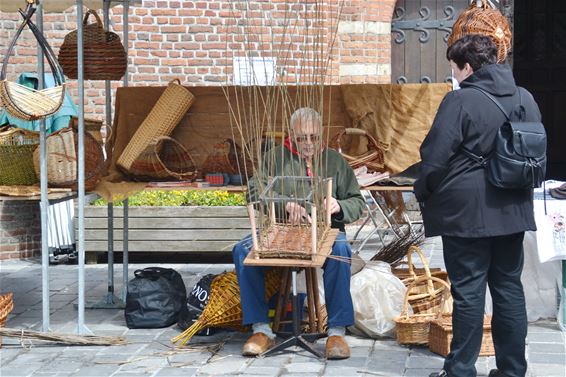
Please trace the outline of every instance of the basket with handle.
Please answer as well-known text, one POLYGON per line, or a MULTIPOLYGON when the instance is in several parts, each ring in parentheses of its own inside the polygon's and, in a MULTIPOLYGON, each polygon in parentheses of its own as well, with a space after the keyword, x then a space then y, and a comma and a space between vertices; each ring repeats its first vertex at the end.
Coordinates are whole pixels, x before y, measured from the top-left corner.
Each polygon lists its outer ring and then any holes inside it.
POLYGON ((444 288, 440 291, 436 293, 442 299, 446 299, 450 293, 450 286, 444 281, 434 277, 419 277, 409 285, 404 297, 403 306, 400 315, 394 319, 396 326, 396 335, 397 339, 400 344, 415 345, 421 344, 422 345, 427 344, 429 339, 430 323, 440 315, 441 305, 437 306, 435 312, 430 313, 419 313, 409 314, 409 300, 412 290, 419 284, 428 280, 441 284, 444 288))
POLYGON ((367 166, 368 171, 379 172, 384 170, 384 152, 375 138, 365 130, 356 128, 346 128, 334 136, 330 143, 330 145, 338 151, 346 160, 353 169, 363 166, 367 166), (342 151, 341 140, 346 135, 358 136, 367 138, 368 142, 367 147, 367 152, 357 156, 347 154, 342 151))
MULTIPOLYGON (((105 30, 102 21, 95 10, 88 10, 85 15, 83 21, 84 65, 84 79, 91 80, 120 80, 127 70, 127 55, 119 36, 115 33, 105 30), (95 23, 88 24, 88 20, 91 15, 96 19, 95 23)), ((77 65, 77 43, 78 31, 75 30, 66 35, 59 51, 58 60, 62 67, 65 75, 69 78, 76 79, 78 75, 77 65)))
MULTIPOLYGON (((418 280, 419 282, 413 287, 408 299, 412 308, 415 313, 429 313, 436 312, 439 308, 440 312, 451 311, 451 298, 443 299, 439 293, 446 287, 432 278, 433 277, 441 280, 447 283, 448 277, 446 272, 439 269, 431 270, 427 259, 419 247, 412 245, 407 252, 408 266, 408 272, 402 280, 405 285, 409 286, 418 280), (417 254, 423 263, 423 269, 415 269, 412 257, 413 253, 417 254)), ((398 269, 391 270, 396 277, 403 278, 399 274, 398 269)))
MULTIPOLYGON (((429 347, 430 351, 446 357, 450 351, 451 342, 453 335, 452 318, 451 314, 443 314, 432 321, 430 325, 429 340, 429 347)), ((494 356, 495 352, 491 330, 491 316, 485 314, 483 325, 483 333, 481 346, 479 356, 494 356)))
POLYGON ((32 185, 39 182, 34 169, 33 154, 39 144, 39 134, 35 132, 8 126, 0 127, 0 185, 32 185))
POLYGON ((178 79, 173 79, 168 85, 148 115, 138 128, 125 148, 120 155, 116 163, 118 167, 126 173, 129 173, 130 169, 137 158, 145 151, 148 146, 158 138, 162 136, 169 136, 184 116, 193 103, 195 98, 191 92, 181 84, 178 79))
POLYGON ((28 0, 28 4, 24 12, 20 11, 24 20, 17 30, 9 44, 5 55, 0 73, 0 96, 4 107, 9 114, 20 119, 28 121, 42 119, 53 114, 58 111, 63 102, 65 94, 65 85, 63 73, 50 46, 40 31, 31 20, 36 8, 33 1, 28 0), (39 90, 18 84, 7 80, 7 70, 8 62, 18 39, 26 25, 30 28, 50 67, 56 84, 54 87, 46 88, 39 90))
POLYGON ((481 0, 479 7, 476 0, 473 0, 468 8, 462 12, 453 25, 452 32, 449 37, 447 43, 450 46, 459 39, 468 34, 481 34, 491 37, 497 47, 497 61, 500 63, 505 60, 512 46, 512 34, 507 19, 503 16, 499 10, 493 8, 489 5, 487 0, 481 0))
POLYGON ((133 163, 129 171, 130 176, 143 180, 168 179, 172 178, 179 180, 192 180, 196 179, 197 173, 196 165, 190 154, 184 147, 184 146, 174 139, 166 136, 162 136, 152 141, 148 146, 133 163))

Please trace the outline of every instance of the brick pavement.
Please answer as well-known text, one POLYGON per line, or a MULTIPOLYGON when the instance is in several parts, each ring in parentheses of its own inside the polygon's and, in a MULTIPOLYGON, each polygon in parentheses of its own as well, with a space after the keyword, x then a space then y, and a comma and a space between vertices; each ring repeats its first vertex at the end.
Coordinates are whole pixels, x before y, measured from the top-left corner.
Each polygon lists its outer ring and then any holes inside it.
MULTIPOLYGON (((281 354, 265 358, 252 359, 240 357, 240 350, 248 334, 224 331, 209 337, 194 337, 189 349, 179 350, 173 347, 169 340, 180 332, 175 326, 164 329, 140 330, 127 330, 121 309, 87 309, 85 323, 97 335, 125 336, 131 344, 123 346, 98 347, 42 345, 5 337, 0 353, 0 376, 186 376, 244 375, 249 376, 425 376, 442 368, 443 358, 432 353, 425 347, 407 347, 399 345, 392 339, 376 340, 347 336, 352 349, 352 358, 341 361, 319 360, 302 351, 281 354), (216 353, 209 350, 214 345, 222 345, 216 353)), ((0 263, 0 291, 13 291, 15 295, 15 308, 7 323, 8 327, 41 330, 41 267, 39 259, 22 261, 4 261, 0 263)), ((565 334, 561 332, 555 320, 545 320, 529 324, 528 343, 529 377, 566 377, 565 334)), ((51 327, 53 331, 71 333, 75 331, 77 314, 73 304, 77 302, 77 267, 70 265, 50 266, 51 327)), ((101 300, 106 294, 107 269, 105 265, 86 265, 86 301, 101 300)), ((181 272, 187 287, 191 287, 203 274, 221 272, 232 268, 231 265, 177 265, 166 265, 181 272)), ((424 247, 433 266, 442 265, 442 250, 438 240, 433 240, 424 247)), ((481 357, 477 362, 478 375, 485 375, 494 365, 494 357, 481 357)), ((378 246, 369 242, 361 256, 367 259, 378 246)), ((116 266, 116 292, 120 292, 121 266, 116 266)), ((315 347, 324 351, 324 340, 319 340, 315 347)), ((134 270, 146 265, 130 265, 130 276, 134 270)))

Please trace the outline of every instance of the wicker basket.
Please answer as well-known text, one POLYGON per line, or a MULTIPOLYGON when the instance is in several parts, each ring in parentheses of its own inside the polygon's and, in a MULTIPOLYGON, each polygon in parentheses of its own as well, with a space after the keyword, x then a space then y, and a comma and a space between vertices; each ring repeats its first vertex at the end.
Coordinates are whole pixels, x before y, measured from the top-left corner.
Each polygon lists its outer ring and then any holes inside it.
POLYGON ((226 173, 232 175, 238 173, 239 169, 238 170, 237 158, 234 152, 231 158, 231 146, 234 142, 230 139, 228 139, 223 142, 217 143, 213 146, 213 152, 208 155, 202 165, 202 169, 203 174, 218 173, 226 173))
POLYGON ((117 161, 117 166, 127 173, 129 173, 131 167, 134 162, 146 149, 153 141, 162 136, 169 136, 184 116, 194 101, 195 98, 190 91, 181 85, 179 80, 175 79, 170 82, 148 115, 139 127, 124 150, 122 152, 117 161))
POLYGON ((64 101, 65 90, 64 77, 62 71, 52 50, 42 34, 31 20, 31 18, 36 9, 29 2, 25 12, 21 12, 24 20, 17 30, 9 45, 3 60, 2 69, 0 73, 0 96, 2 100, 3 106, 10 115, 28 121, 42 119, 51 115, 58 111, 64 101), (11 56, 17 40, 21 34, 27 23, 52 70, 55 83, 54 87, 38 90, 24 86, 14 82, 7 81, 7 69, 8 61, 11 56))
MULTIPOLYGON (((427 259, 419 248, 413 245, 409 249, 407 254, 408 264, 408 269, 404 279, 402 280, 405 285, 409 286, 418 280, 418 282, 412 286, 408 299, 413 311, 420 314, 442 312, 451 312, 452 302, 451 297, 442 298, 442 293, 448 283, 448 276, 446 272, 439 270, 432 273, 427 259), (417 253, 423 264, 423 269, 415 269, 412 258, 413 253, 417 253), (442 280, 445 284, 432 279, 432 277, 442 280)), ((401 279, 404 273, 404 269, 393 269, 392 273, 401 279)))
POLYGON ((197 173, 196 164, 187 150, 177 141, 171 137, 162 136, 152 142, 148 146, 134 162, 129 171, 130 175, 141 180, 169 179, 186 180, 192 180, 196 179, 197 173))
POLYGON ((11 127, 0 127, 0 185, 32 185, 38 182, 34 169, 33 154, 39 143, 39 134, 35 132, 11 127))
MULTIPOLYGON (((0 295, 0 328, 4 327, 6 323, 8 315, 12 311, 14 306, 13 303, 13 293, 9 293, 0 295)), ((2 344, 2 338, 0 335, 0 348, 2 344)))
MULTIPOLYGON (((46 150, 48 183, 54 187, 59 187, 77 189, 78 169, 78 137, 77 130, 73 128, 65 128, 48 136, 46 140, 46 150)), ((101 172, 104 164, 104 158, 101 146, 87 131, 84 135, 85 186, 85 190, 89 191, 93 189, 99 181, 101 172)), ((34 151, 34 167, 38 177, 40 174, 40 164, 39 147, 34 151)))
POLYGON ((430 278, 424 277, 419 277, 409 286, 405 294, 402 311, 399 316, 394 319, 396 326, 396 333, 397 339, 400 344, 427 344, 428 342, 431 321, 439 317, 441 305, 436 307, 437 312, 429 313, 408 314, 409 300, 412 289, 422 282, 425 282, 429 279, 445 286, 445 289, 439 293, 445 300, 449 294, 449 287, 447 283, 440 279, 434 277, 430 278))
MULTIPOLYGON (((88 10, 85 15, 83 22, 84 66, 84 79, 91 80, 120 80, 127 70, 127 55, 118 35, 112 32, 106 31, 100 18, 95 10, 88 10), (93 15, 96 19, 96 23, 88 24, 87 22, 90 15, 93 15)), ((77 64, 77 30, 74 30, 65 36, 64 41, 59 51, 58 59, 63 69, 65 75, 69 78, 75 79, 78 77, 77 64)))
POLYGON ((331 147, 335 148, 346 160, 353 169, 363 166, 366 166, 369 172, 380 172, 384 170, 384 157, 383 150, 375 138, 366 131, 362 129, 352 128, 347 128, 335 135, 330 143, 331 147), (368 151, 358 156, 353 156, 342 152, 341 141, 342 137, 346 135, 354 135, 366 137, 368 141, 367 147, 368 151))
POLYGON ((478 7, 475 1, 460 15, 453 25, 452 32, 447 43, 450 46, 459 39, 468 34, 479 34, 486 35, 492 38, 498 49, 497 62, 504 62, 512 46, 512 34, 507 19, 498 10, 491 7, 486 0, 482 0, 482 4, 478 7))
MULTIPOLYGON (((101 145, 103 144, 102 134, 101 130, 103 125, 103 120, 84 118, 84 130, 87 132, 101 145)), ((78 118, 73 116, 70 121, 69 126, 74 128, 78 130, 78 118)), ((105 137, 108 139, 108 136, 105 137)))
MULTIPOLYGON (((174 343, 179 342, 180 347, 184 345, 199 331, 208 327, 221 327, 242 329, 242 311, 240 301, 240 288, 238 282, 236 272, 227 272, 216 277, 212 282, 210 291, 209 300, 199 318, 185 331, 171 340, 174 343)), ((265 274, 265 282, 266 298, 268 299, 278 290, 281 278, 281 269, 274 268, 265 274)))
MULTIPOLYGON (((429 341, 429 349, 433 352, 446 357, 450 351, 451 341, 453 336, 452 319, 451 315, 444 315, 431 322, 430 326, 429 341)), ((491 330, 491 316, 484 316, 483 335, 479 356, 495 356, 495 350, 491 330)))

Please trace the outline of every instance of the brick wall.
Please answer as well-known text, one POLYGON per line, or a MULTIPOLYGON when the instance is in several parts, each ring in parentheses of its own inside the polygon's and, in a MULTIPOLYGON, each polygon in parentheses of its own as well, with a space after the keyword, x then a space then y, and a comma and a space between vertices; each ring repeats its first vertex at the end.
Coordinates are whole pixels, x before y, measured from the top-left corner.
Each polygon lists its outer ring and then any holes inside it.
POLYGON ((9 201, 0 201, 0 260, 7 259, 28 258, 34 256, 40 255, 41 247, 41 229, 39 205, 37 202, 9 201))
MULTIPOLYGON (((268 0, 245 1, 223 0, 143 0, 140 5, 130 6, 129 69, 129 85, 163 85, 173 78, 180 77, 186 85, 219 85, 233 83, 233 57, 256 56, 276 59, 277 82, 291 83, 320 83, 323 76, 326 83, 390 83, 390 24, 395 0, 268 0)), ((66 12, 44 15, 45 33, 56 54, 66 34, 76 28, 76 8, 71 6, 66 12)), ((15 55, 10 60, 8 76, 13 80, 21 71, 36 71, 35 42, 30 32, 26 30, 18 42, 15 55)), ((86 114, 104 120, 104 82, 86 81, 85 86, 86 114)), ((19 23, 19 14, 0 12, 0 46, 6 46, 19 23)), ((112 29, 122 36, 122 5, 110 9, 112 29)), ((76 80, 68 80, 71 93, 76 99, 76 80)), ((112 88, 120 87, 122 82, 112 82, 112 88)))

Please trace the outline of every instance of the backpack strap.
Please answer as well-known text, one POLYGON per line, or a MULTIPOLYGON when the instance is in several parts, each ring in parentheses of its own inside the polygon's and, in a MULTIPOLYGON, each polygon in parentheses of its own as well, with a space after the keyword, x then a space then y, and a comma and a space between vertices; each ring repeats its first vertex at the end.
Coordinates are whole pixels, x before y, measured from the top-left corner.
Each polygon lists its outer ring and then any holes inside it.
MULTIPOLYGON (((497 99, 490 94, 484 90, 478 87, 474 86, 470 86, 470 88, 474 89, 481 92, 482 93, 492 101, 501 111, 505 116, 508 121, 510 120, 510 116, 497 99)), ((517 88, 520 98, 520 102, 522 105, 522 100, 519 88, 517 88)))

